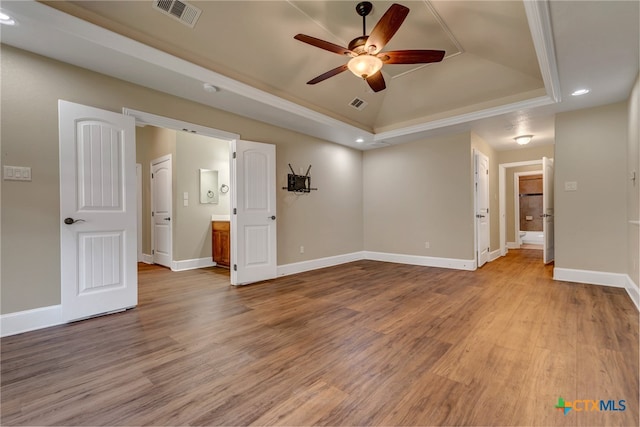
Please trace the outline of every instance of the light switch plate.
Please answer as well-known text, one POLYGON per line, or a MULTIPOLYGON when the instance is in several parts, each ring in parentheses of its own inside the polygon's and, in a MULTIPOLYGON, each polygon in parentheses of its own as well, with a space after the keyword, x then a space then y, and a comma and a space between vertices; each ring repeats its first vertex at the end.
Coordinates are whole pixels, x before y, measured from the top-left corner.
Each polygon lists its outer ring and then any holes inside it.
POLYGON ((9 181, 31 181, 31 167, 6 166, 6 164, 3 168, 3 179, 9 181))
POLYGON ((573 181, 570 182, 568 181, 564 183, 564 187, 565 191, 577 191, 577 182, 573 181))

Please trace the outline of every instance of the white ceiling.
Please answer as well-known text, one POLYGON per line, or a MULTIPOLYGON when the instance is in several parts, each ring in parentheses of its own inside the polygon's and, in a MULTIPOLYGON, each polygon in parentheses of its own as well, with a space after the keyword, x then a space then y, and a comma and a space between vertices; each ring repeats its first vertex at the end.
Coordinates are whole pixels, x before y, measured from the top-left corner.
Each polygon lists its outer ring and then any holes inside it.
MULTIPOLYGON (((348 71, 316 85, 308 86, 304 82, 347 61, 342 57, 293 40, 295 34, 304 33, 344 46, 363 31, 361 18, 354 11, 356 2, 284 1, 246 2, 189 2, 203 11, 194 30, 152 9, 150 1, 51 2, 58 10, 30 1, 3 1, 0 8, 14 16, 19 25, 0 28, 4 43, 222 109, 360 149, 407 142, 442 133, 472 130, 498 150, 516 148, 512 138, 520 134, 535 134, 532 145, 553 143, 554 114, 560 112, 626 100, 639 69, 639 3, 634 1, 508 1, 402 1, 412 12, 384 50, 417 49, 441 49, 447 51, 443 62, 426 66, 386 65, 383 69, 388 89, 376 94, 348 71), (370 103, 362 113, 346 105, 356 96, 370 103), (578 87, 589 87, 592 93, 582 97, 569 96, 578 87), (203 91, 202 86, 206 81, 222 89, 214 94, 203 91)), ((368 32, 392 2, 374 2, 374 10, 367 20, 368 32)))

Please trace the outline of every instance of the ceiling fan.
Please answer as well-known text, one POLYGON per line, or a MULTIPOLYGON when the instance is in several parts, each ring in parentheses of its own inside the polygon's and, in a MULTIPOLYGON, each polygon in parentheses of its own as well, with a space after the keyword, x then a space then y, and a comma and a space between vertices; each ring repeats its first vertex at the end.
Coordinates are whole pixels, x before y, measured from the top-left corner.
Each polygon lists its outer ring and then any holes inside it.
POLYGON ((370 35, 366 36, 366 17, 372 10, 372 2, 359 2, 355 10, 363 19, 363 35, 355 38, 349 44, 347 48, 310 36, 298 33, 294 38, 300 41, 331 52, 352 57, 348 63, 328 71, 310 80, 307 84, 313 85, 336 75, 348 69, 357 76, 365 79, 375 93, 383 90, 387 87, 380 71, 384 64, 418 64, 438 62, 442 61, 445 51, 439 50, 403 50, 380 52, 398 30, 409 13, 409 8, 399 4, 392 4, 372 30, 370 35))

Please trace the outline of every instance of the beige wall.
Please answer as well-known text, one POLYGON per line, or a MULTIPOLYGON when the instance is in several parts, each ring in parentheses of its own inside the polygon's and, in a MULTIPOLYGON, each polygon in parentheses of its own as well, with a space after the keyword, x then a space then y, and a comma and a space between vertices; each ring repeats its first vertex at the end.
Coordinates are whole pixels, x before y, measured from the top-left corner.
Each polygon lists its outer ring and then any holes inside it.
POLYGON ((6 46, 2 45, 1 67, 2 114, 1 118, 2 164, 32 167, 33 182, 2 182, 2 209, 1 314, 60 304, 60 291, 58 125, 57 100, 62 99, 117 112, 126 107, 238 134, 244 139, 276 144, 278 187, 277 199, 278 219, 278 265, 360 251, 363 245, 362 210, 362 152, 225 112, 6 46), (312 164, 312 183, 320 190, 304 196, 294 196, 279 188, 285 185, 288 161, 297 167, 312 164), (299 254, 299 245, 306 245, 304 254, 299 254))
MULTIPOLYGON (((150 185, 151 161, 166 155, 172 155, 172 163, 176 156, 176 131, 169 129, 164 129, 151 126, 136 127, 136 162, 141 164, 142 168, 142 250, 143 254, 151 254, 151 212, 150 185)), ((172 168, 172 182, 175 182, 175 168, 172 168)), ((172 208, 175 209, 175 203, 172 208)), ((174 187, 171 191, 175 191, 174 187)))
POLYGON ((173 195, 175 205, 174 218, 174 249, 173 258, 177 261, 212 257, 211 240, 211 218, 212 214, 223 215, 230 215, 230 201, 229 193, 225 194, 219 193, 218 204, 201 204, 199 198, 199 169, 209 169, 218 171, 218 188, 224 183, 229 185, 229 142, 183 132, 177 132, 176 145, 177 154, 175 161, 177 190, 173 195), (188 206, 184 207, 183 198, 184 191, 188 193, 188 206))
POLYGON ((556 117, 555 167, 555 267, 618 273, 627 273, 627 169, 628 119, 626 102, 560 114, 556 117), (564 191, 564 184, 569 181, 577 181, 577 191, 564 191))
POLYGON ((364 208, 365 250, 378 252, 463 259, 474 259, 472 172, 472 159, 469 133, 462 133, 368 151, 364 153, 364 208), (430 249, 425 248, 425 241, 430 241, 430 249))
MULTIPOLYGON (((640 218, 640 157, 640 73, 637 78, 629 99, 628 106, 628 148, 627 163, 629 176, 632 172, 636 173, 636 181, 627 180, 627 217, 628 221, 638 221, 640 218)), ((637 223, 628 223, 627 227, 628 243, 628 273, 636 285, 640 287, 640 247, 639 236, 640 232, 637 223)))

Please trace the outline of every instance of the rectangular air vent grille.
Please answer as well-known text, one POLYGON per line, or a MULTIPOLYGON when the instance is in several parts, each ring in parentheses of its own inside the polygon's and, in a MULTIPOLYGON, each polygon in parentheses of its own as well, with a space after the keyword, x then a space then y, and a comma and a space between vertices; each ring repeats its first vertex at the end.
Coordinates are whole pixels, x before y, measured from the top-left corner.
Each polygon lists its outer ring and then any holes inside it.
POLYGON ((182 1, 176 0, 153 0, 153 7, 159 11, 175 19, 192 28, 194 27, 202 11, 194 6, 182 1))
POLYGON ((356 97, 349 103, 350 106, 360 111, 362 111, 368 104, 367 102, 361 99, 356 97))

